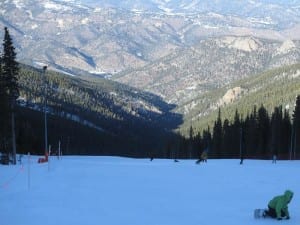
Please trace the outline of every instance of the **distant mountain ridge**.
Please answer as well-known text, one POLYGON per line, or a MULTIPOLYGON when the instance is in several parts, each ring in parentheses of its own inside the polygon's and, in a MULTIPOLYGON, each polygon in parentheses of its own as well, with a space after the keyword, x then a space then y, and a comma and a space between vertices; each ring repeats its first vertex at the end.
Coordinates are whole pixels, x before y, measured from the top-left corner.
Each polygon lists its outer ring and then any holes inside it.
POLYGON ((105 6, 109 7, 122 8, 128 10, 135 10, 152 12, 161 13, 180 13, 184 14, 193 13, 214 12, 226 14, 233 14, 246 16, 253 15, 260 15, 262 7, 269 15, 270 11, 276 9, 282 11, 291 7, 296 11, 300 5, 299 2, 292 0, 245 0, 241 1, 237 0, 225 0, 221 1, 213 0, 137 0, 125 1, 103 0, 81 0, 80 2, 90 5, 95 6, 105 6))
MULTIPOLYGON (((171 53, 175 50, 189 47, 208 37, 222 36, 230 34, 240 36, 248 35, 279 40, 294 39, 300 39, 300 8, 297 1, 276 1, 266 1, 262 2, 254 1, 195 1, 171 1, 113 1, 41 0, 16 0, 12 1, 0 1, 0 24, 9 28, 16 44, 19 60, 32 66, 37 62, 46 62, 54 69, 75 74, 91 73, 100 76, 105 76, 129 69, 135 69, 153 62, 171 53), (166 10, 168 7, 171 11, 166 10)), ((0 29, 0 35, 4 32, 0 29)))
MULTIPOLYGON (((117 75, 113 79, 162 96, 166 101, 176 104, 180 107, 191 101, 201 94, 218 89, 235 81, 270 69, 298 63, 300 60, 300 41, 293 41, 289 40, 282 42, 263 39, 247 36, 242 37, 232 36, 225 36, 227 37, 211 38, 203 40, 189 48, 175 51, 171 54, 155 62, 149 64, 136 70, 126 71, 117 75)), ((185 114, 187 112, 183 111, 181 113, 185 114)))

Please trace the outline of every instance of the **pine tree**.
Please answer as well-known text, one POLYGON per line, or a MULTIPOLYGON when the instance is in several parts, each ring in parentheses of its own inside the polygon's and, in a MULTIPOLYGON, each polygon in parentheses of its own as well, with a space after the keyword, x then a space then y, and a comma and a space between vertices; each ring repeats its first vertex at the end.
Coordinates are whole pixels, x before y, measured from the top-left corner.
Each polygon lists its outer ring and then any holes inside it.
POLYGON ((190 158, 192 158, 194 154, 193 149, 194 151, 194 131, 192 126, 190 126, 189 135, 189 139, 188 154, 188 158, 192 159, 190 158))
POLYGON ((248 154, 256 157, 260 157, 260 153, 257 151, 258 133, 257 134, 258 124, 257 119, 258 119, 256 107, 254 105, 252 113, 246 117, 243 132, 243 136, 245 139, 245 147, 244 151, 248 154))
POLYGON ((292 148, 294 155, 299 152, 300 148, 300 95, 298 95, 296 101, 295 109, 293 113, 293 129, 292 148))
POLYGON ((4 153, 8 154, 8 151, 6 143, 7 143, 8 135, 7 136, 8 120, 9 116, 8 111, 8 98, 6 89, 7 89, 5 84, 6 84, 2 69, 2 55, 0 58, 0 150, 4 153))
POLYGON ((211 137, 210 127, 208 126, 207 130, 203 130, 203 135, 202 133, 203 141, 203 150, 206 149, 208 150, 206 151, 210 152, 211 148, 212 136, 211 137))
POLYGON ((243 150, 241 144, 241 135, 242 123, 240 119, 240 116, 237 109, 236 110, 234 118, 234 122, 232 126, 233 138, 232 144, 233 152, 237 155, 243 155, 243 150))
POLYGON ((13 45, 12 39, 6 26, 4 29, 5 31, 3 43, 3 47, 2 68, 2 74, 4 83, 5 91, 7 92, 9 107, 11 118, 11 130, 12 148, 13 164, 16 164, 16 150, 15 129, 15 107, 16 101, 19 96, 18 79, 17 79, 19 71, 19 66, 16 60, 16 56, 15 49, 13 45))
POLYGON ((201 134, 202 133, 198 132, 194 139, 195 151, 195 157, 199 159, 200 159, 201 153, 203 149, 203 140, 201 136, 201 134))
POLYGON ((225 119, 223 125, 223 133, 222 152, 222 157, 226 157, 230 155, 232 156, 234 153, 232 152, 233 146, 233 137, 232 126, 230 124, 228 119, 225 119))
POLYGON ((270 121, 269 116, 267 111, 263 105, 262 104, 258 111, 258 152, 263 155, 266 156, 268 148, 269 138, 269 127, 270 121))
POLYGON ((220 154, 222 150, 222 141, 223 133, 221 117, 221 111, 219 107, 219 109, 217 121, 216 120, 214 125, 213 132, 212 149, 212 150, 216 157, 220 157, 220 154))
POLYGON ((275 107, 273 114, 272 112, 271 125, 271 136, 272 134, 271 141, 271 151, 273 155, 278 155, 281 151, 282 141, 281 143, 282 131, 282 117, 283 119, 282 110, 282 106, 278 107, 275 107))
POLYGON ((285 153, 288 153, 290 151, 291 143, 291 132, 292 128, 291 121, 289 113, 287 109, 285 109, 282 123, 282 147, 285 153))

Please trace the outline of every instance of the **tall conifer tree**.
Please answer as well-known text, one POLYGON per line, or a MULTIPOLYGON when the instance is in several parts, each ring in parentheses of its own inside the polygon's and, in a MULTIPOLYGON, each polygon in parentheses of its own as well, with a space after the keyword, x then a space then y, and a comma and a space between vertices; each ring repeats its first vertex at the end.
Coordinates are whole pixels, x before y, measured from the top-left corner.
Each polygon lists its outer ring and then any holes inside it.
POLYGON ((258 111, 258 131, 257 129, 258 135, 258 142, 257 146, 258 148, 258 152, 264 156, 266 156, 267 152, 268 152, 269 136, 269 131, 270 121, 269 116, 267 111, 263 105, 262 104, 258 111))
POLYGON ((292 128, 291 121, 289 113, 287 109, 285 109, 282 123, 282 147, 286 154, 287 153, 290 151, 291 143, 291 132, 292 128))
POLYGON ((234 118, 233 129, 232 127, 233 137, 234 138, 233 141, 232 145, 233 147, 233 152, 237 155, 242 155, 243 153, 243 149, 241 145, 242 144, 241 141, 242 124, 241 119, 240 121, 240 116, 237 109, 236 109, 234 118))
POLYGON ((295 109, 293 113, 293 136, 292 143, 294 155, 296 155, 296 153, 299 153, 300 149, 300 95, 298 95, 296 101, 295 109))
POLYGON ((6 145, 8 138, 7 130, 8 126, 8 120, 9 116, 8 111, 8 102, 7 87, 4 75, 3 76, 2 63, 2 55, 0 55, 0 148, 3 153, 8 153, 7 144, 6 145))
POLYGON ((223 131, 222 124, 221 115, 221 111, 219 107, 218 117, 217 120, 214 125, 213 132, 212 149, 214 155, 215 153, 216 157, 220 157, 220 154, 222 150, 221 148, 222 148, 223 131))
POLYGON ((222 150, 221 157, 225 157, 234 155, 233 148, 234 139, 233 136, 233 126, 231 125, 230 124, 228 119, 225 119, 223 123, 223 135, 222 150))
POLYGON ((4 30, 5 31, 4 35, 3 46, 2 69, 2 72, 4 83, 6 93, 7 92, 9 107, 11 118, 11 130, 12 148, 13 164, 16 164, 16 151, 15 128, 15 107, 16 101, 19 96, 18 79, 19 70, 19 66, 16 60, 16 56, 15 49, 13 45, 12 39, 10 35, 7 27, 5 27, 4 30))
POLYGON ((277 155, 282 151, 281 147, 282 145, 281 140, 282 142, 282 117, 283 119, 282 110, 282 106, 278 107, 275 107, 273 114, 272 112, 271 125, 271 136, 272 134, 271 141, 271 151, 273 155, 277 155))

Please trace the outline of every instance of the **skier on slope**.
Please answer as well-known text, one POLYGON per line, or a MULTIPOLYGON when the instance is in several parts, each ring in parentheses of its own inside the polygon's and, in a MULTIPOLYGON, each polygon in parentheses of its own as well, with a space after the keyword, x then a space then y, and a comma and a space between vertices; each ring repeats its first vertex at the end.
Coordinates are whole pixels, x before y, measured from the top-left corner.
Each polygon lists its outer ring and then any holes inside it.
POLYGON ((284 194, 275 197, 271 200, 269 201, 268 206, 268 210, 265 210, 264 214, 263 215, 264 217, 269 216, 273 218, 277 218, 277 220, 288 219, 290 219, 290 217, 288 209, 288 205, 290 202, 293 196, 293 192, 289 190, 286 190, 284 194))

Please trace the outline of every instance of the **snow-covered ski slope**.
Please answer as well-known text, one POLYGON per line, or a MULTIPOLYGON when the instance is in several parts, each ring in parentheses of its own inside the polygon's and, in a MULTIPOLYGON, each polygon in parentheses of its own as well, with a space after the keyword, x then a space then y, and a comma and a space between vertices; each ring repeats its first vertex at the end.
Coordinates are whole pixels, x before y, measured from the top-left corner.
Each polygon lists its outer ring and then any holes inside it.
POLYGON ((300 224, 300 161, 277 161, 277 165, 265 160, 245 160, 243 165, 239 165, 239 160, 210 160, 205 164, 196 165, 194 160, 181 160, 177 164, 171 160, 155 159, 152 162, 148 159, 135 159, 116 157, 91 157, 67 156, 58 161, 55 157, 51 157, 50 164, 37 164, 37 158, 32 156, 29 168, 27 156, 23 158, 23 165, 11 166, 0 165, 0 225, 7 225, 169 225, 253 225, 281 223, 282 224, 300 224), (254 208, 264 208, 269 200, 275 195, 283 193, 287 189, 294 191, 294 197, 289 206, 291 219, 287 221, 274 221, 270 219, 264 219, 254 220, 253 213, 254 208))

